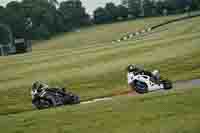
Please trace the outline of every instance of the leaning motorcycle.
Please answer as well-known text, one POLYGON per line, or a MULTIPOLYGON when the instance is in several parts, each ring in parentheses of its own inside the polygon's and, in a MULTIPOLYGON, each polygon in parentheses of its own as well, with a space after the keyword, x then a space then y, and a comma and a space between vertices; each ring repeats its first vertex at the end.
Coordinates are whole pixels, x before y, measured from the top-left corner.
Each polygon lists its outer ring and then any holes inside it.
POLYGON ((173 88, 173 85, 171 81, 166 79, 163 79, 155 80, 152 76, 144 74, 138 74, 130 73, 129 72, 128 77, 129 84, 136 92, 141 94, 162 89, 164 90, 168 90, 173 88))
POLYGON ((78 104, 80 103, 80 97, 70 92, 66 92, 64 88, 63 89, 57 88, 39 88, 35 89, 35 88, 31 90, 32 99, 32 103, 34 107, 38 109, 42 109, 54 107, 65 105, 69 105, 78 104))

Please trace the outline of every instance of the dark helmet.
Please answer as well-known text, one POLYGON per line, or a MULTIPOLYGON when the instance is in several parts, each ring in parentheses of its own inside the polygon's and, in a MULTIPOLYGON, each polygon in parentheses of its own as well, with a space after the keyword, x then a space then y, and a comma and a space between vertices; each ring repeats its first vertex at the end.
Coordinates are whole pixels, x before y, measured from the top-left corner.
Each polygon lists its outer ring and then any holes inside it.
POLYGON ((128 72, 132 72, 136 70, 137 67, 134 65, 132 64, 128 66, 127 69, 128 72))

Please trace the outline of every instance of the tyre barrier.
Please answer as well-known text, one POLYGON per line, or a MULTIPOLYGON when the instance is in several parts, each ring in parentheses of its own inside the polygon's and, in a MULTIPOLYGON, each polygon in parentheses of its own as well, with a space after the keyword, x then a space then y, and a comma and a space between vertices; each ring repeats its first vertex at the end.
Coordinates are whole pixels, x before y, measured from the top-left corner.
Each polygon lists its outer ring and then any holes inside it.
POLYGON ((189 19, 200 16, 200 13, 194 13, 194 15, 186 16, 178 18, 171 20, 169 20, 160 24, 150 27, 149 27, 145 29, 140 30, 136 32, 130 33, 126 35, 121 37, 120 39, 112 41, 112 43, 116 43, 129 40, 134 39, 132 38, 137 37, 143 35, 147 33, 152 32, 152 30, 154 30, 161 27, 171 23, 174 23, 175 22, 184 20, 189 19))

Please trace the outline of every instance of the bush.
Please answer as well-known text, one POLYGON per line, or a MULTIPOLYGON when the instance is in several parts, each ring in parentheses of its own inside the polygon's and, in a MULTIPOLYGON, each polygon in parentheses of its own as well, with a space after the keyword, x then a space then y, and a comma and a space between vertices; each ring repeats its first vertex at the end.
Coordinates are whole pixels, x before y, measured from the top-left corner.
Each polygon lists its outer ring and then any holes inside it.
POLYGON ((44 24, 40 24, 40 26, 36 27, 33 31, 32 36, 33 34, 33 39, 41 39, 39 40, 44 39, 48 39, 49 38, 51 34, 48 29, 46 25, 44 24))
POLYGON ((6 28, 2 25, 0 25, 0 44, 8 44, 10 42, 9 33, 6 28))

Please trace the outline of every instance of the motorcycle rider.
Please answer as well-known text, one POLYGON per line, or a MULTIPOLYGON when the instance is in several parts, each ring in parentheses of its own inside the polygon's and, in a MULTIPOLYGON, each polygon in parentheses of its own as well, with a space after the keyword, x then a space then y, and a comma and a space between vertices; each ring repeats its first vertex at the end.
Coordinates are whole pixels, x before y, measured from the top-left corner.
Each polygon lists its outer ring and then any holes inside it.
POLYGON ((142 72, 144 70, 135 65, 131 64, 127 67, 128 74, 127 72, 127 74, 128 84, 131 85, 132 85, 132 83, 134 75, 136 75, 142 72))
POLYGON ((32 86, 32 91, 36 93, 38 92, 42 92, 40 91, 45 90, 56 93, 61 93, 59 94, 65 95, 66 90, 64 89, 66 88, 61 88, 61 89, 57 87, 58 88, 51 88, 46 84, 40 81, 35 81, 32 86))
POLYGON ((159 71, 157 70, 152 71, 152 72, 144 70, 144 69, 140 67, 133 64, 132 64, 128 66, 127 69, 128 73, 127 74, 128 84, 131 85, 132 83, 132 82, 134 75, 138 75, 139 74, 143 75, 147 75, 151 77, 151 79, 152 77, 154 81, 157 82, 159 81, 160 77, 159 71))
POLYGON ((132 83, 133 78, 134 74, 133 72, 134 70, 134 66, 133 65, 129 65, 127 68, 128 74, 127 72, 127 76, 128 84, 131 85, 132 83))
POLYGON ((40 81, 35 81, 32 86, 32 90, 35 91, 39 91, 40 92, 44 89, 45 89, 49 88, 47 84, 43 83, 40 81))

